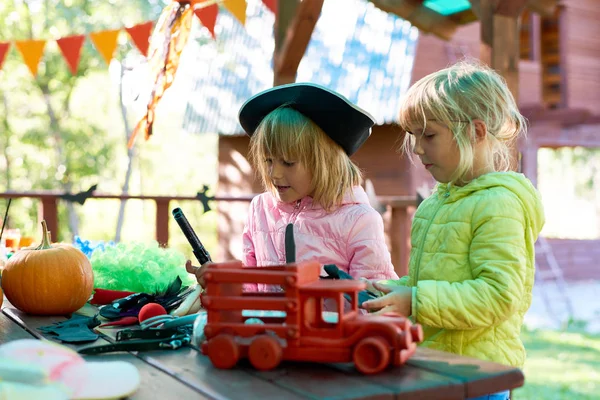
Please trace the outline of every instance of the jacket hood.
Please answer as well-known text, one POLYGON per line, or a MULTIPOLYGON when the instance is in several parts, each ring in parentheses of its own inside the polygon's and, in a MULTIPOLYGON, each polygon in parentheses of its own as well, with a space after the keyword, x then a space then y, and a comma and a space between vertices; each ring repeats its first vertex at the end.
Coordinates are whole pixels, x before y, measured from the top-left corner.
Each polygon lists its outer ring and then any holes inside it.
POLYGON ((510 172, 492 172, 481 176, 461 187, 448 184, 438 184, 436 192, 438 196, 448 196, 448 200, 453 201, 469 195, 474 192, 495 187, 503 187, 509 190, 517 196, 521 202, 525 210, 531 226, 536 235, 540 232, 545 222, 543 206, 540 194, 533 185, 530 180, 520 173, 510 172))

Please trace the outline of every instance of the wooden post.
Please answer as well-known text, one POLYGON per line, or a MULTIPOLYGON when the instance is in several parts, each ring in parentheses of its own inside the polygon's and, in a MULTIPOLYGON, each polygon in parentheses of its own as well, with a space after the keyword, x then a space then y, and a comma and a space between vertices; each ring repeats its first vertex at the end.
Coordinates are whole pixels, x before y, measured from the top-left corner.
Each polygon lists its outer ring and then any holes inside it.
POLYGON ((57 196, 46 196, 41 198, 41 219, 45 220, 47 227, 51 234, 51 238, 52 242, 58 242, 58 223, 57 200, 57 196))
POLYGON ((160 247, 167 247, 169 239, 169 232, 168 228, 169 222, 169 199, 156 199, 156 239, 160 247))
POLYGON ((522 141, 520 148, 521 148, 522 152, 521 167, 522 165, 521 172, 526 176, 527 176, 534 186, 537 187, 537 180, 538 154, 539 146, 534 139, 534 135, 531 134, 534 133, 530 131, 530 137, 522 141))
POLYGON ((390 251, 391 259, 397 274, 401 277, 408 274, 408 268, 411 244, 410 241, 410 235, 412 216, 415 207, 397 206, 390 206, 391 215, 389 229, 390 243, 391 247, 390 251))
MULTIPOLYGON (((470 0, 474 12, 479 16, 481 41, 480 59, 501 75, 505 80, 516 101, 518 101, 520 49, 519 24, 519 17, 525 6, 527 0, 470 0)), ((516 171, 518 164, 518 151, 516 145, 512 148, 512 169, 516 171)))

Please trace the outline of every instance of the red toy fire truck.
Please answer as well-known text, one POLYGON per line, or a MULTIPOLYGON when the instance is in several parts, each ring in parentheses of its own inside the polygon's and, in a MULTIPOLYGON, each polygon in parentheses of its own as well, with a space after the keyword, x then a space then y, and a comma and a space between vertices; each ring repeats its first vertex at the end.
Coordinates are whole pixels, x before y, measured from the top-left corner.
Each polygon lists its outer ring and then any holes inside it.
POLYGON ((310 262, 272 267, 249 268, 236 261, 209 265, 205 275, 206 290, 202 296, 202 303, 207 311, 207 323, 204 330, 206 339, 202 345, 202 352, 209 357, 215 367, 227 369, 235 366, 239 359, 247 358, 254 367, 260 370, 268 370, 277 367, 282 360, 304 361, 325 363, 352 362, 361 373, 368 374, 378 373, 391 365, 397 366, 405 363, 415 352, 417 343, 423 340, 422 326, 410 322, 407 318, 394 314, 375 316, 359 313, 357 296, 359 292, 365 289, 365 283, 354 280, 329 280, 320 279, 321 266, 315 262, 310 262), (277 285, 282 291, 258 293, 243 292, 243 285, 248 283, 277 285), (246 321, 243 310, 281 311, 280 317, 262 317, 258 320, 246 321), (324 318, 324 304, 337 310, 336 321, 324 318), (344 306, 345 298, 350 300, 350 305, 344 306))

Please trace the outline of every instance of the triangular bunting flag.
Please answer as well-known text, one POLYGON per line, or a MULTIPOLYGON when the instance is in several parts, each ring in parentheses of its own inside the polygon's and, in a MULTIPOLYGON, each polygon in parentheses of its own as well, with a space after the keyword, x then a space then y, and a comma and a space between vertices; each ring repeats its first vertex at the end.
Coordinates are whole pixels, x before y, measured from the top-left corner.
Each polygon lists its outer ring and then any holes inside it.
POLYGON ((202 6, 202 2, 204 2, 207 0, 201 0, 197 3, 200 7, 194 8, 194 13, 200 20, 203 26, 204 26, 208 29, 214 39, 216 37, 214 30, 219 9, 217 4, 212 4, 208 6, 202 6))
POLYGON ((72 36, 64 37, 57 40, 56 41, 66 61, 69 66, 72 75, 76 75, 78 67, 81 51, 82 46, 85 39, 85 35, 74 35, 72 36))
POLYGON ((278 0, 262 0, 262 1, 268 9, 276 15, 277 15, 278 11, 278 0))
POLYGON ((7 54, 10 47, 10 42, 0 42, 0 70, 1 70, 4 60, 7 54))
POLYGON ((223 4, 226 9, 233 14, 236 19, 243 25, 245 25, 246 15, 246 6, 247 8, 246 0, 224 0, 222 4, 223 4))
POLYGON ((44 49, 46 42, 45 40, 27 40, 25 41, 15 41, 15 45, 21 54, 27 66, 34 77, 36 77, 38 68, 39 62, 43 54, 44 49))
POLYGON ((143 55, 147 57, 148 54, 149 40, 153 25, 152 21, 148 21, 148 22, 140 24, 134 26, 129 28, 125 28, 134 43, 143 55))
POLYGON ((112 58, 117 45, 117 40, 120 30, 105 30, 107 31, 102 31, 90 33, 90 37, 96 48, 101 55, 104 59, 107 65, 109 65, 112 58))

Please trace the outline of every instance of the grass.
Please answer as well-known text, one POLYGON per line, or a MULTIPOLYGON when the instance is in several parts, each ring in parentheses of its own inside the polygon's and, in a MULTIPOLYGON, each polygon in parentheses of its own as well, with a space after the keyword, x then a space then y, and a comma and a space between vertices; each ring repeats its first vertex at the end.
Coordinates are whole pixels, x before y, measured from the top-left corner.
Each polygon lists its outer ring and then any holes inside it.
POLYGON ((525 385, 513 392, 513 399, 520 400, 535 400, 539 399, 548 400, 590 400, 600 398, 600 335, 590 335, 577 330, 560 331, 534 330, 532 331, 524 331, 522 336, 527 352, 527 360, 524 367, 525 379, 525 385))

